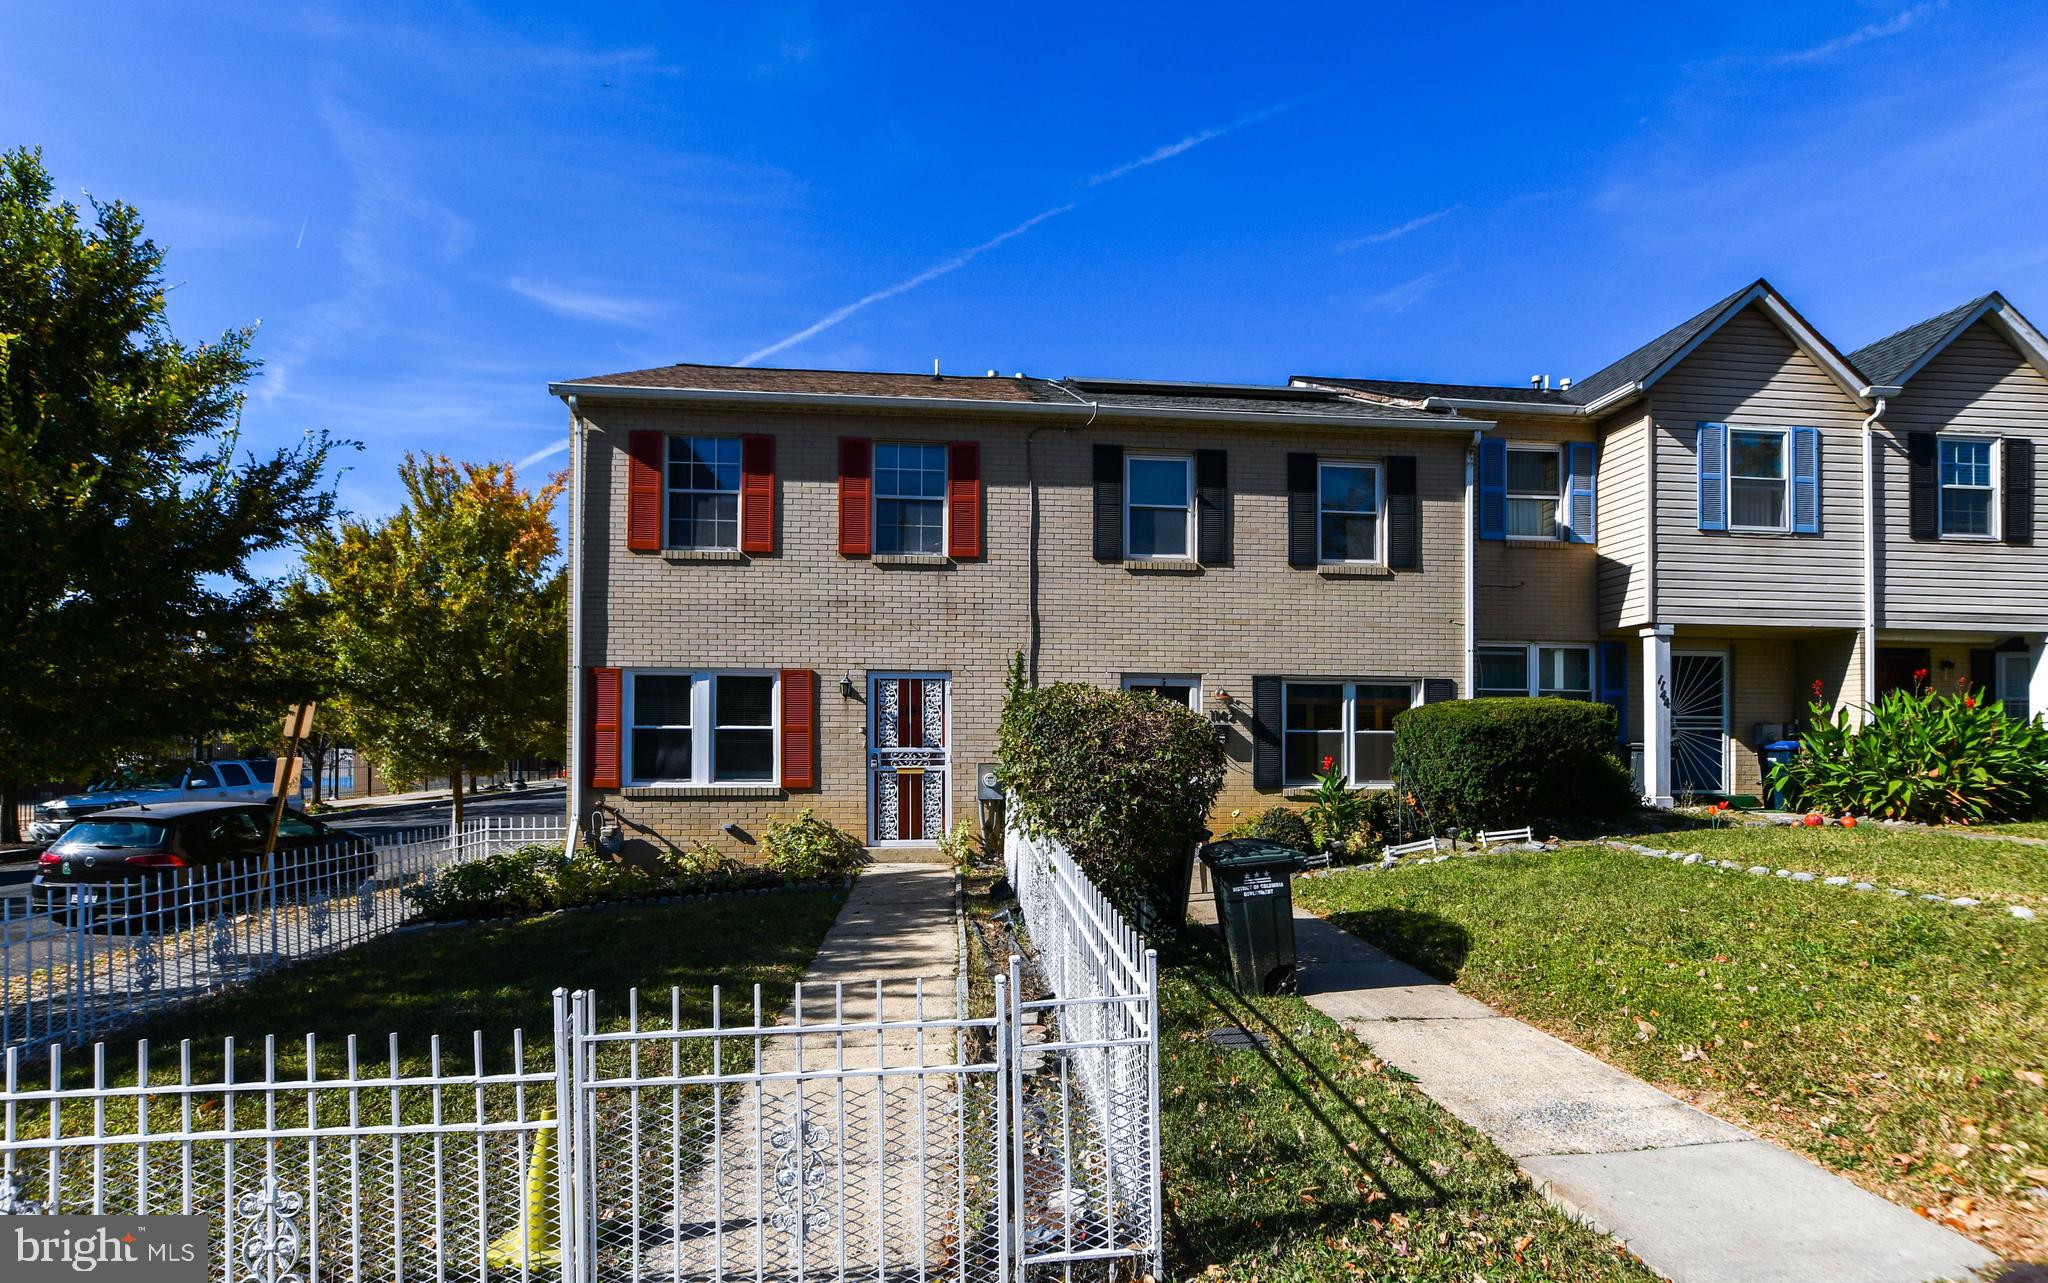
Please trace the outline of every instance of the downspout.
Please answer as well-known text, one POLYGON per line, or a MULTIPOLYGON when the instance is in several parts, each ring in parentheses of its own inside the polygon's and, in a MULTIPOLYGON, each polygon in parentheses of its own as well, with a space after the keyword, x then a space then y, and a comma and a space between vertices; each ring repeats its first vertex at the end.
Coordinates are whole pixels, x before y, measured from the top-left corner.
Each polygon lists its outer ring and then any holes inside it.
POLYGON ((1879 487, 1874 425, 1887 408, 1887 398, 1878 396, 1871 412, 1862 422, 1861 431, 1864 491, 1863 500, 1863 557, 1864 629, 1861 677, 1861 706, 1856 719, 1859 725, 1866 722, 1876 697, 1876 651, 1879 596, 1878 579, 1878 530, 1877 509, 1879 487))
POLYGON ((1470 699, 1476 691, 1476 622, 1474 617, 1476 597, 1476 453, 1484 433, 1475 430, 1465 460, 1464 485, 1465 508, 1463 558, 1463 695, 1470 699))
POLYGON ((572 394, 564 397, 571 415, 570 434, 568 624, 569 629, 567 761, 568 775, 565 792, 567 815, 564 857, 573 856, 577 840, 583 767, 582 729, 583 724, 582 637, 582 589, 583 435, 577 397, 572 394))

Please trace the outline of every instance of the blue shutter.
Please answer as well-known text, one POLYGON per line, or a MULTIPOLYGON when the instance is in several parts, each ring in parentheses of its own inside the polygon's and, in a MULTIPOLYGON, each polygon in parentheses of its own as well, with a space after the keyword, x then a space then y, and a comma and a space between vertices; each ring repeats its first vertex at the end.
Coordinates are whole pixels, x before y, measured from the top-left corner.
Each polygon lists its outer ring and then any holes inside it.
POLYGON ((1698 475, 1698 529, 1705 531, 1721 531, 1726 529, 1726 464, 1725 460, 1726 425, 1716 423, 1701 423, 1698 427, 1696 452, 1698 475))
POLYGON ((1810 426, 1797 426, 1792 429, 1792 508, 1794 533, 1818 534, 1820 530, 1819 483, 1820 465, 1820 435, 1818 429, 1810 426))
POLYGON ((1626 720, 1627 712, 1627 685, 1628 681, 1627 644, 1622 642, 1602 642, 1598 648, 1598 669, 1599 699, 1616 709, 1617 723, 1617 740, 1625 742, 1628 737, 1626 720))
POLYGON ((1488 540, 1504 540, 1506 536, 1506 441, 1498 439, 1481 439, 1478 450, 1479 537, 1488 540))
POLYGON ((1596 542, 1595 491, 1597 467, 1597 447, 1590 443, 1572 443, 1567 446, 1568 468, 1567 499, 1567 537, 1570 542, 1588 544, 1596 542))

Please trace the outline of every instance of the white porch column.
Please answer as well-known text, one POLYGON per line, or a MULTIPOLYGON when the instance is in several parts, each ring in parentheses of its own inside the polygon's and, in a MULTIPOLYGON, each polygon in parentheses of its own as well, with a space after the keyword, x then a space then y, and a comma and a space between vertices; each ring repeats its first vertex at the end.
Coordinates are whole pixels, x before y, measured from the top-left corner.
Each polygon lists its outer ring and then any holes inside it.
POLYGON ((1672 625, 1644 627, 1640 632, 1643 643, 1642 677, 1643 741, 1642 783, 1646 802, 1652 806, 1670 808, 1674 802, 1671 785, 1672 733, 1670 694, 1672 625))

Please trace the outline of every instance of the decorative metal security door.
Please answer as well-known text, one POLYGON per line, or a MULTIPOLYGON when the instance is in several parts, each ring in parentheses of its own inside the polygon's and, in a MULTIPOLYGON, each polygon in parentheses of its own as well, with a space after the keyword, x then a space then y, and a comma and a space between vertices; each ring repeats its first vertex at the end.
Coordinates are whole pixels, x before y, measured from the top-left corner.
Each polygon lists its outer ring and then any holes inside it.
POLYGON ((949 769, 948 700, 950 680, 942 674, 871 676, 869 754, 871 841, 877 843, 934 841, 946 831, 949 769))
POLYGON ((1726 788, 1727 656, 1719 652, 1674 652, 1672 656, 1671 704, 1672 781, 1675 792, 1707 793, 1720 792, 1726 788))

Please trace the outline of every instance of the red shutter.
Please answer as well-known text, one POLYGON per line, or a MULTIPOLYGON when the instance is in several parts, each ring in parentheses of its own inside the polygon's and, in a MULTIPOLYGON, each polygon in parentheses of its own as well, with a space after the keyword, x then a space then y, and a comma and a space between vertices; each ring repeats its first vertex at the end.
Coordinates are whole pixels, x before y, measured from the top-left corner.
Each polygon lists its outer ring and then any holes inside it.
POLYGON ((630 551, 657 551, 663 546, 662 515, 664 455, 666 443, 665 434, 653 431, 633 431, 628 434, 628 509, 626 543, 630 551))
POLYGON ((956 559, 975 559, 982 555, 982 492, 978 442, 951 442, 948 454, 948 555, 956 559))
POLYGON ((622 669, 600 667, 591 669, 591 750, 589 785, 595 788, 616 788, 621 785, 622 669))
POLYGON ((785 669, 780 671, 782 718, 782 758, 781 781, 785 789, 807 789, 815 787, 817 782, 817 743, 814 713, 816 690, 816 673, 811 670, 785 669))
POLYGON ((858 438, 841 438, 839 444, 839 553, 844 556, 866 556, 871 550, 871 503, 872 457, 870 440, 858 438))
POLYGON ((775 552, 775 440, 770 435, 747 435, 742 437, 741 523, 740 547, 742 552, 767 554, 775 552))

